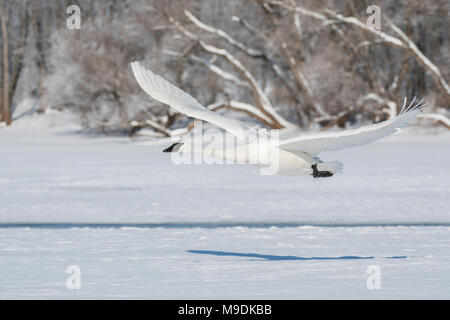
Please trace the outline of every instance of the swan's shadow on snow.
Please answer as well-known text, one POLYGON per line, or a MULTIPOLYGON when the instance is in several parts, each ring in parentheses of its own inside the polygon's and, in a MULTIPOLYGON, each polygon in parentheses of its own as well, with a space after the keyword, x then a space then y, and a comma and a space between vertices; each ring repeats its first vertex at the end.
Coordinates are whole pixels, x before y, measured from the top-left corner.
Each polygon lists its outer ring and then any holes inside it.
MULTIPOLYGON (((270 255, 251 253, 226 252, 222 251, 201 250, 187 250, 187 252, 197 254, 209 255, 222 256, 233 256, 240 257, 255 258, 264 259, 269 261, 284 260, 299 260, 303 261, 312 260, 363 260, 374 259, 377 257, 371 256, 364 257, 360 256, 351 256, 329 257, 308 257, 292 256, 270 255)), ((388 259, 404 259, 408 256, 392 256, 390 257, 382 257, 388 259)))

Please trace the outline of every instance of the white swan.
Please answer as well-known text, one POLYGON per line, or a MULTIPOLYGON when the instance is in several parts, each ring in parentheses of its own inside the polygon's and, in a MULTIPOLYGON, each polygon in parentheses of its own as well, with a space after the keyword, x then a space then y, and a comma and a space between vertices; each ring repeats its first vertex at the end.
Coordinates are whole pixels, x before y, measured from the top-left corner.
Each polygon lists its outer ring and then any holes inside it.
POLYGON ((188 116, 208 122, 222 128, 241 139, 248 142, 242 146, 229 149, 200 148, 188 142, 175 143, 163 151, 165 152, 201 153, 218 158, 254 164, 263 167, 272 166, 276 157, 276 174, 289 175, 311 175, 316 178, 321 177, 328 177, 342 171, 343 165, 339 161, 322 162, 317 156, 320 152, 337 150, 370 143, 392 134, 400 128, 407 126, 409 122, 419 114, 424 106, 423 99, 415 104, 416 97, 407 107, 405 98, 402 110, 397 116, 383 122, 354 129, 337 132, 322 132, 314 134, 308 134, 287 138, 280 138, 274 139, 272 135, 266 135, 266 139, 255 139, 259 134, 240 121, 225 117, 204 107, 194 98, 161 77, 146 69, 138 62, 132 62, 131 66, 136 79, 141 88, 154 99, 171 106, 175 110, 188 116))

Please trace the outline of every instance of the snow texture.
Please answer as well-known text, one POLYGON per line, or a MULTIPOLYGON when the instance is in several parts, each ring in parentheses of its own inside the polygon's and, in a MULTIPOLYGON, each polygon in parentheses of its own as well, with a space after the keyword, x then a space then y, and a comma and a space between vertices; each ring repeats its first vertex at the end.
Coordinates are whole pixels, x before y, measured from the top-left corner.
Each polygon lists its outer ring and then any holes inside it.
POLYGON ((171 298, 192 299, 246 298, 262 299, 339 298, 390 299, 403 298, 448 299, 450 295, 450 208, 449 133, 434 135, 404 132, 371 145, 322 155, 324 160, 339 160, 345 163, 344 174, 327 179, 314 179, 307 177, 260 176, 258 168, 242 165, 175 165, 161 150, 172 142, 157 144, 123 138, 93 137, 46 129, 31 128, 19 123, 15 128, 0 128, 0 298, 66 298, 171 298), (66 286, 68 265, 78 265, 81 270, 81 290, 69 290, 66 286), (366 285, 370 265, 380 266, 381 290, 369 290, 366 285))

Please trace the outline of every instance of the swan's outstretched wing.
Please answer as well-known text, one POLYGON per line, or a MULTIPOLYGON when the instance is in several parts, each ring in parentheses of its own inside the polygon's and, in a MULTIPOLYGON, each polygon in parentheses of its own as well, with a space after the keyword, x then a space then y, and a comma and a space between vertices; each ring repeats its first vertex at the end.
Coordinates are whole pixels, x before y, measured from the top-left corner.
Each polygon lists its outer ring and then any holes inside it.
POLYGON ((421 111, 424 105, 422 100, 413 106, 416 99, 416 97, 407 108, 405 98, 402 111, 395 117, 380 123, 366 126, 356 129, 347 130, 339 132, 328 132, 301 136, 280 141, 279 148, 294 153, 306 153, 312 156, 324 151, 333 151, 366 144, 373 142, 394 133, 400 128, 407 126, 409 122, 417 116, 421 111))
POLYGON ((132 62, 131 66, 136 79, 142 89, 148 94, 156 100, 169 105, 175 110, 188 116, 206 121, 222 128, 234 135, 244 140, 246 136, 250 133, 249 127, 237 120, 228 118, 207 109, 203 106, 194 98, 185 92, 161 77, 155 74, 150 70, 146 69, 138 62, 132 62))

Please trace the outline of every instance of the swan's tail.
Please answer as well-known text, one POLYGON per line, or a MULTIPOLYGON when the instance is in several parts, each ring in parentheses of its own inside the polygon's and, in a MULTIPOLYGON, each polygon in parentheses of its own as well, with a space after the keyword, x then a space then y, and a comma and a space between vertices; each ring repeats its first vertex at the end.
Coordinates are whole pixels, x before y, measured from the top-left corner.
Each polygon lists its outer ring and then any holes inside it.
POLYGON ((338 161, 329 161, 327 162, 318 163, 317 165, 317 169, 320 171, 329 171, 333 173, 333 174, 340 173, 342 172, 343 168, 343 163, 338 161))

